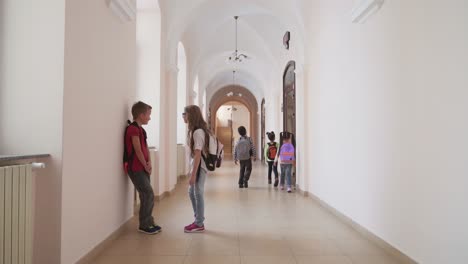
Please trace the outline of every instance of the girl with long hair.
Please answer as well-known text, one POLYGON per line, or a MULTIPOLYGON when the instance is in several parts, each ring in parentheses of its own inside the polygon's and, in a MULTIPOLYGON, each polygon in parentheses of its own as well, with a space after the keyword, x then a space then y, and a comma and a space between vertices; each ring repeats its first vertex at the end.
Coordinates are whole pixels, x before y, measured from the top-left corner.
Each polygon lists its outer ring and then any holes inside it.
POLYGON ((208 147, 209 137, 211 133, 208 128, 207 124, 203 118, 200 108, 194 104, 189 106, 185 107, 183 115, 184 122, 188 125, 187 144, 189 146, 191 155, 191 166, 189 182, 189 195, 193 208, 195 220, 194 222, 184 227, 184 232, 188 233, 199 232, 204 232, 205 229, 204 224, 205 217, 204 216, 204 186, 207 175, 207 168, 202 156, 208 154, 208 147))

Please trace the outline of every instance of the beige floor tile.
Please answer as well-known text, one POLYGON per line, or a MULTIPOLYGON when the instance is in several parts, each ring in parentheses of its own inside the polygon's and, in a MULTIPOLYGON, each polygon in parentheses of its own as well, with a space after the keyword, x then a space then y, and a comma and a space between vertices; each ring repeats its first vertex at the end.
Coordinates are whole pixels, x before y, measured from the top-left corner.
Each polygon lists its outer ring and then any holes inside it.
POLYGON ((218 238, 212 237, 206 237, 204 232, 203 234, 190 234, 194 236, 190 245, 188 253, 190 255, 197 255, 195 256, 204 255, 211 255, 213 256, 220 255, 239 256, 239 243, 237 237, 231 236, 218 238))
POLYGON ((88 264, 132 264, 136 263, 141 264, 183 264, 185 256, 141 256, 135 255, 137 256, 101 256, 88 264))
POLYGON ((241 259, 241 264, 296 264, 296 262, 293 256, 242 256, 241 259))
POLYGON ((241 262, 240 256, 187 256, 183 264, 235 264, 240 264, 241 262))
POLYGON ((345 239, 341 240, 334 240, 338 246, 339 249, 346 255, 352 256, 369 255, 385 255, 385 252, 381 248, 376 245, 365 239, 345 239))
POLYGON ((139 244, 137 243, 142 240, 121 240, 117 239, 108 247, 101 253, 104 255, 115 255, 119 256, 126 255, 136 255, 136 252, 139 244))
POLYGON ((288 194, 267 184, 266 168, 257 163, 254 167, 248 189, 239 189, 237 183, 238 168, 230 162, 225 162, 222 167, 208 178, 205 188, 205 221, 206 231, 202 233, 187 234, 183 232, 183 227, 193 221, 193 211, 187 192, 187 180, 178 183, 174 192, 161 201, 155 203, 153 215, 156 222, 164 229, 161 233, 154 235, 147 235, 137 232, 138 217, 134 217, 123 228, 122 234, 92 263, 144 263, 190 264, 203 263, 243 264, 248 263, 283 263, 352 264, 366 264, 370 263, 394 264, 393 260, 387 257, 383 251, 374 244, 364 239, 356 232, 341 222, 312 199, 304 197, 297 193, 288 194))
POLYGON ((396 264, 400 263, 397 260, 390 257, 386 255, 369 255, 367 256, 350 256, 351 259, 353 264, 396 264))
POLYGON ((138 255, 160 255, 179 256, 183 256, 187 254, 191 241, 190 239, 160 239, 156 240, 148 240, 138 246, 137 252, 138 255))
POLYGON ((348 257, 344 256, 295 256, 296 260, 297 260, 297 264, 354 264, 348 257))
POLYGON ((289 247, 287 243, 283 240, 258 238, 252 239, 244 239, 240 238, 240 252, 241 256, 277 256, 279 255, 284 256, 288 256, 293 254, 289 247))
POLYGON ((330 255, 334 256, 338 255, 342 255, 342 253, 334 241, 327 239, 302 239, 300 240, 286 240, 289 246, 295 255, 330 255))

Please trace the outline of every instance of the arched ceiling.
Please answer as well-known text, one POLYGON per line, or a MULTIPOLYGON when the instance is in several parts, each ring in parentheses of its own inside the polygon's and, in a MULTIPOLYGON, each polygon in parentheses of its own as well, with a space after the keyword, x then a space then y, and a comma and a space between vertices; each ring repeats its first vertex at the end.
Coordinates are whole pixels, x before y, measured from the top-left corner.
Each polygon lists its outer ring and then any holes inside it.
MULTIPOLYGON (((294 55, 296 60, 300 60, 303 48, 298 44, 293 51, 286 51, 282 45, 282 37, 286 31, 291 31, 297 39, 297 43, 302 43, 303 24, 297 8, 297 0, 282 1, 277 0, 161 0, 159 2, 168 22, 168 45, 170 50, 179 40, 184 43, 187 53, 190 82, 194 81, 195 75, 200 77, 200 91, 206 89, 208 98, 222 87, 233 83, 232 70, 236 70, 236 83, 247 87, 260 100, 272 87, 280 82, 285 63, 294 55), (239 15, 238 28, 238 51, 252 58, 241 63, 230 63, 227 59, 233 52, 235 48, 235 24, 234 15, 239 15)), ((171 56, 175 52, 169 51, 171 56)))

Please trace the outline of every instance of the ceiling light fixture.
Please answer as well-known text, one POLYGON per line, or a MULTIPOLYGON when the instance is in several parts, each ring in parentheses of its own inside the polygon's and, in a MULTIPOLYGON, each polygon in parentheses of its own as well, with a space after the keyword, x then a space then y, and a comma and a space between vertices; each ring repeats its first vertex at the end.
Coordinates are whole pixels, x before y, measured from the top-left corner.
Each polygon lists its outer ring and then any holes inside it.
POLYGON ((245 59, 247 59, 249 58, 247 55, 243 54, 239 54, 238 47, 238 40, 237 34, 238 36, 238 30, 237 28, 238 24, 238 20, 239 16, 234 16, 235 22, 235 50, 229 58, 228 58, 230 62, 242 62, 244 58, 245 59))
POLYGON ((233 71, 233 85, 235 85, 236 84, 235 79, 235 75, 236 71, 234 69, 233 71))

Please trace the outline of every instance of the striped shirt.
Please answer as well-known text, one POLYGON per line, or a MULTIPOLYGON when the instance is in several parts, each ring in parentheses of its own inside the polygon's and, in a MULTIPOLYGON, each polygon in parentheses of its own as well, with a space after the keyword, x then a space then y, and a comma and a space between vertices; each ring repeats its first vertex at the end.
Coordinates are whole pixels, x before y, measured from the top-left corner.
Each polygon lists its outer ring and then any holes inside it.
POLYGON ((293 164, 295 160, 295 150, 294 146, 290 143, 286 143, 282 145, 279 152, 279 157, 281 164, 293 164))

